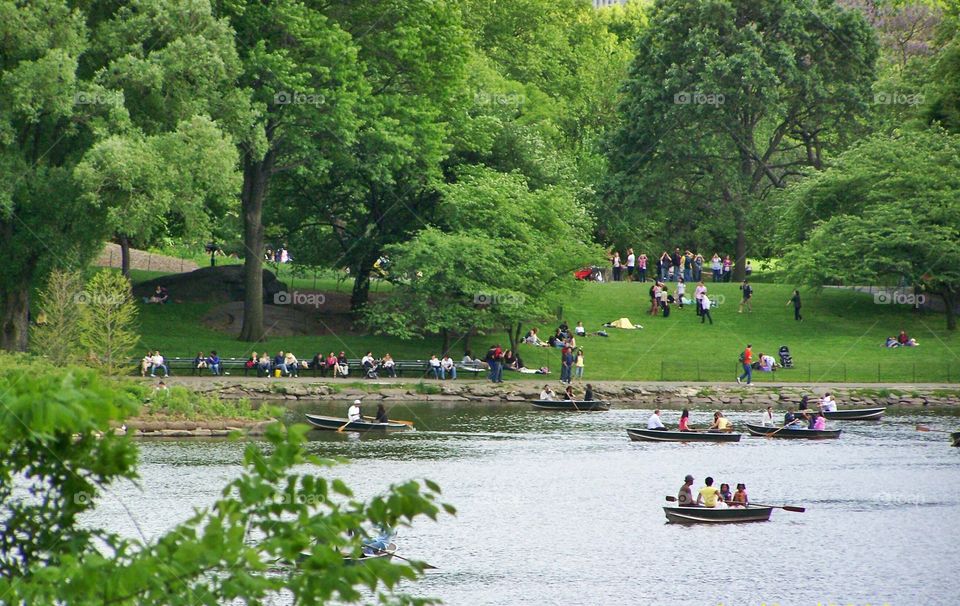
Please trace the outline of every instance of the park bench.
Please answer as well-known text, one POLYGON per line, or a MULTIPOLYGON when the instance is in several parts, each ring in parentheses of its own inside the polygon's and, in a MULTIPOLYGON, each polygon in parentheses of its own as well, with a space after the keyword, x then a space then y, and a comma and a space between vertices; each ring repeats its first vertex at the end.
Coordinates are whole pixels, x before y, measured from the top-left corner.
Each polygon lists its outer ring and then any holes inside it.
MULTIPOLYGON (((196 376, 211 375, 210 368, 195 368, 193 357, 167 357, 165 362, 170 375, 191 375, 196 376)), ((431 374, 428 360, 395 360, 394 373, 399 377, 406 375, 423 378, 431 374)), ((258 367, 247 368, 247 358, 221 358, 221 372, 224 374, 250 376, 266 376, 258 367)), ((485 376, 487 369, 476 366, 470 367, 457 363, 458 378, 480 378, 485 376)), ((297 373, 302 376, 333 377, 331 370, 324 365, 319 367, 299 368, 297 373)), ((366 374, 359 358, 348 359, 349 375, 345 378, 364 378, 366 374)), ((140 357, 131 361, 135 373, 140 374, 140 357)), ((379 374, 381 378, 389 378, 389 374, 381 367, 379 374)))

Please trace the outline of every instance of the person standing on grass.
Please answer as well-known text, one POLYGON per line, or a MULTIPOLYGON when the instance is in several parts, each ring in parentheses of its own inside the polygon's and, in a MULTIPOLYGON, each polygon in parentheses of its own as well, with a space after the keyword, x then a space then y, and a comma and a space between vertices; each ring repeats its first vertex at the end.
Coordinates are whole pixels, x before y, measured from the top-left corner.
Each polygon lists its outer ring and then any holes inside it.
POLYGON ((679 248, 680 247, 676 247, 674 253, 670 256, 671 263, 673 270, 673 276, 671 281, 676 280, 680 274, 681 270, 681 265, 683 257, 679 248))
POLYGON ((632 248, 628 248, 627 251, 626 265, 627 269, 627 281, 633 281, 633 279, 636 263, 636 257, 632 248))
POLYGON ((638 274, 640 283, 644 283, 647 281, 646 277, 648 257, 644 252, 638 257, 638 274))
POLYGON ((729 255, 725 255, 722 264, 722 282, 729 282, 731 277, 731 269, 733 264, 731 259, 729 255))
POLYGON ((719 282, 721 278, 722 266, 722 261, 720 256, 716 252, 711 259, 711 267, 713 282, 719 282))
POLYGON ((621 280, 621 276, 622 268, 619 252, 614 252, 611 260, 612 264, 613 274, 613 281, 618 282, 621 280))
POLYGON ((739 306, 738 313, 742 313, 745 305, 748 311, 752 313, 752 296, 753 290, 748 281, 745 279, 739 288, 742 292, 742 300, 739 306))
POLYGON ((651 305, 649 315, 656 316, 659 308, 659 303, 660 291, 662 287, 660 282, 655 280, 649 290, 651 305))
POLYGON ((578 349, 576 355, 574 363, 574 368, 575 378, 582 381, 584 370, 584 354, 582 349, 578 349))
POLYGON ((701 279, 698 283, 695 289, 695 303, 697 316, 702 316, 702 297, 706 294, 707 290, 705 285, 701 279))
POLYGON ((571 382, 571 376, 573 360, 572 354, 570 349, 568 346, 564 346, 561 353, 561 377, 560 379, 561 383, 568 384, 571 382))
POLYGON ((705 323, 706 320, 709 320, 711 325, 713 324, 712 317, 710 313, 711 302, 704 289, 704 291, 700 300, 700 307, 701 323, 705 323))
POLYGON ((678 282, 676 289, 676 300, 679 308, 682 309, 683 307, 683 300, 685 293, 685 279, 681 278, 678 282))
POLYGON ((799 290, 794 289, 793 294, 787 303, 788 307, 792 302, 794 309, 794 313, 795 321, 802 321, 802 317, 800 312, 801 306, 801 300, 799 290))
POLYGON ((744 351, 740 355, 740 359, 744 372, 737 378, 737 382, 740 384, 745 377, 747 385, 752 384, 752 345, 748 343, 744 351))

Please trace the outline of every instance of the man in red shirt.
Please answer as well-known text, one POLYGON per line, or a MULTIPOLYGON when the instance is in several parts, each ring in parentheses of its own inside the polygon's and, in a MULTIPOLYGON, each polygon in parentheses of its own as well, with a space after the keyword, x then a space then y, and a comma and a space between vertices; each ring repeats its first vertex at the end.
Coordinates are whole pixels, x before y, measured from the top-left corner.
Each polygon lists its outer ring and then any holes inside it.
POLYGON ((752 381, 752 355, 751 344, 747 344, 746 349, 740 354, 740 361, 742 364, 744 372, 737 378, 737 382, 741 384, 742 379, 746 378, 746 382, 749 386, 752 381))

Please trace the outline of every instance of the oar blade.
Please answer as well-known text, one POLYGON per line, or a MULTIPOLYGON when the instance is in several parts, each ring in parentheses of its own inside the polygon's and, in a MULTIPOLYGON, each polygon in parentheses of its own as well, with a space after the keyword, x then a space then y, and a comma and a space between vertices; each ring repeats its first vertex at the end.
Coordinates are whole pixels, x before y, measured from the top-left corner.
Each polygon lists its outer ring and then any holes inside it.
POLYGON ((678 499, 674 496, 669 496, 669 495, 665 497, 665 500, 669 502, 676 502, 677 500, 678 499))
POLYGON ((781 508, 787 511, 802 513, 806 511, 807 510, 803 507, 785 505, 781 508))

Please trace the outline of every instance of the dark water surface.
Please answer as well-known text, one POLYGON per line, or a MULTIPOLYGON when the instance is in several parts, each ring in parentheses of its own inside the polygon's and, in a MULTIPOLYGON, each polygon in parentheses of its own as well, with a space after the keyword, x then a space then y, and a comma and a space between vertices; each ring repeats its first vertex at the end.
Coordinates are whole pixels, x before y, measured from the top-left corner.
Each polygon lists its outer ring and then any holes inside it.
MULTIPOLYGON (((889 416, 881 422, 827 422, 845 429, 840 440, 814 442, 745 437, 737 444, 646 444, 629 442, 624 428, 644 425, 650 411, 635 409, 580 414, 535 411, 526 405, 431 405, 393 407, 391 417, 417 421, 418 431, 384 436, 312 431, 310 447, 318 455, 348 457, 352 462, 328 472, 346 480, 360 497, 373 496, 392 482, 423 477, 437 481, 460 513, 400 530, 399 555, 425 560, 440 568, 407 590, 457 605, 573 604, 810 605, 914 605, 958 603, 956 580, 960 567, 960 449, 949 447, 947 434, 916 432, 917 422, 947 429, 958 422, 920 415, 889 416), (663 513, 664 495, 675 494, 687 472, 696 476, 698 488, 707 474, 732 485, 746 483, 752 501, 806 506, 806 514, 775 510, 770 522, 715 527, 666 525, 663 513)), ((208 505, 239 468, 244 444, 219 441, 144 442, 141 446, 141 488, 120 485, 101 501, 94 522, 133 535, 135 519, 148 539, 186 518, 192 507, 208 505)), ((303 411, 342 416, 341 409, 320 402, 290 412, 289 421, 303 411)), ((756 419, 757 413, 729 413, 735 424, 756 419)), ((674 426, 678 414, 667 411, 663 420, 674 426)), ((696 412, 694 422, 707 422, 709 412, 696 412)))

